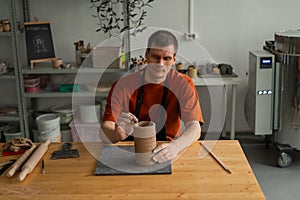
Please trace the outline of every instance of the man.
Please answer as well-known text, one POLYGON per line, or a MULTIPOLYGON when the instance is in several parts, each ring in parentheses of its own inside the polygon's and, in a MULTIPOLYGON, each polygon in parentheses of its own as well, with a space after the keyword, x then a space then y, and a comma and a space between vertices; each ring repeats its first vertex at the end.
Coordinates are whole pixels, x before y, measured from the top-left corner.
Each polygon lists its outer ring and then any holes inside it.
POLYGON ((176 63, 176 55, 178 48, 178 43, 176 38, 171 32, 164 30, 158 30, 149 37, 145 57, 148 63, 145 68, 130 74, 116 82, 110 91, 107 102, 100 133, 102 140, 114 143, 126 139, 133 131, 133 125, 139 121, 155 121, 157 129, 157 140, 170 140, 170 142, 161 145, 154 149, 154 154, 152 158, 155 162, 163 162, 176 158, 179 152, 188 147, 200 137, 201 129, 200 125, 203 121, 197 92, 191 79, 187 76, 179 73, 171 68, 176 63), (183 132, 180 127, 180 120, 184 121, 185 129, 183 132))

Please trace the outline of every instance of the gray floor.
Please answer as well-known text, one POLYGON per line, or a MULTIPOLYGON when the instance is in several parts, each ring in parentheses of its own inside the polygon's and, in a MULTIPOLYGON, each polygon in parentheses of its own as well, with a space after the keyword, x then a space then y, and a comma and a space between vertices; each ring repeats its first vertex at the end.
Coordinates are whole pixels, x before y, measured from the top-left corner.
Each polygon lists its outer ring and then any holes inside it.
POLYGON ((241 136, 237 135, 237 138, 240 142, 247 158, 265 195, 268 200, 295 200, 300 199, 300 152, 294 151, 289 152, 293 159, 292 164, 288 167, 284 168, 280 168, 277 166, 277 162, 279 154, 278 148, 274 144, 270 144, 268 149, 263 139, 259 137, 246 138, 246 139, 241 136))

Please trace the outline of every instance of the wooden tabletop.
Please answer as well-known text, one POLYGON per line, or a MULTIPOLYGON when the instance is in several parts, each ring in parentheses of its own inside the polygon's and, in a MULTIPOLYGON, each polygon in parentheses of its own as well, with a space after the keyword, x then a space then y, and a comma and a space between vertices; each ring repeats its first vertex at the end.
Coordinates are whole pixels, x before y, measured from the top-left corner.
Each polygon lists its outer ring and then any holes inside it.
MULTIPOLYGON (((34 170, 27 176, 23 182, 17 182, 17 174, 10 178, 6 176, 6 172, 1 175, 0 180, 0 199, 53 199, 57 200, 62 199, 140 199, 144 200, 163 199, 220 199, 224 200, 243 199, 265 199, 264 195, 242 150, 237 140, 224 140, 222 141, 205 141, 207 147, 216 142, 213 146, 212 152, 232 171, 232 174, 227 173, 209 154, 203 158, 199 158, 199 156, 207 153, 201 146, 202 141, 194 144, 183 153, 181 157, 172 162, 172 174, 168 175, 138 175, 94 176, 94 172, 97 164, 97 155, 91 155, 86 146, 90 149, 101 149, 101 143, 91 143, 84 145, 81 143, 74 143, 73 149, 78 149, 81 157, 68 159, 52 160, 50 158, 54 150, 59 150, 62 144, 56 143, 51 143, 48 150, 44 156, 45 170, 45 174, 41 174, 41 162, 39 162, 34 170)), ((7 156, 5 157, 0 157, 0 164, 14 158, 18 158, 18 156, 7 156)), ((120 146, 125 143, 119 143, 120 146)))

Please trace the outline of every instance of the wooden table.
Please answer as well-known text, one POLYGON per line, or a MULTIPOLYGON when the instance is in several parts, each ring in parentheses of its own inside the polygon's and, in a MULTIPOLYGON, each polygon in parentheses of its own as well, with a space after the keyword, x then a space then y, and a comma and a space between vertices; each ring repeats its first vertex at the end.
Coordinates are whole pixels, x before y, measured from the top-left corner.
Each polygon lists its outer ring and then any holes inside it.
MULTIPOLYGON (((41 161, 29 176, 21 183, 16 180, 16 175, 9 179, 4 172, 0 178, 0 199, 92 199, 140 199, 144 200, 163 199, 223 199, 239 199, 265 199, 264 195, 237 140, 226 140, 217 142, 213 149, 213 151, 232 172, 232 174, 227 173, 209 154, 201 160, 199 157, 199 152, 204 150, 199 142, 192 145, 179 159, 175 160, 172 164, 173 171, 171 175, 150 175, 94 176, 94 172, 97 162, 81 143, 74 143, 73 147, 79 150, 80 154, 80 158, 76 158, 56 160, 51 160, 50 158, 53 151, 60 149, 61 145, 52 143, 43 158, 45 162, 45 174, 41 174, 41 161)), ((7 161, 18 156, 0 157, 0 163, 7 161)), ((96 148, 101 148, 101 143, 89 143, 96 148)))

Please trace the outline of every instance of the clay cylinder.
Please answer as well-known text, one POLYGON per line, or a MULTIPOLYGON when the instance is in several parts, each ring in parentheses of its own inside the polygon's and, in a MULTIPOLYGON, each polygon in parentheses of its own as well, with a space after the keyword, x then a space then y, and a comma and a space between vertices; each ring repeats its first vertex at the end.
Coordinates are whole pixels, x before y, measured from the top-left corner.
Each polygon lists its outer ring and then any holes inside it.
POLYGON ((142 121, 134 125, 134 137, 135 155, 135 159, 137 164, 140 165, 152 165, 155 163, 152 159, 153 151, 156 147, 156 134, 155 123, 154 123, 150 121, 142 121))
POLYGON ((183 64, 181 63, 177 63, 176 66, 176 70, 183 70, 183 64))
POLYGON ((10 21, 7 19, 3 20, 2 21, 3 27, 3 31, 6 32, 10 32, 11 30, 10 21))
POLYGON ((193 66, 189 66, 188 69, 188 75, 192 78, 197 78, 198 77, 197 74, 197 68, 193 66))

